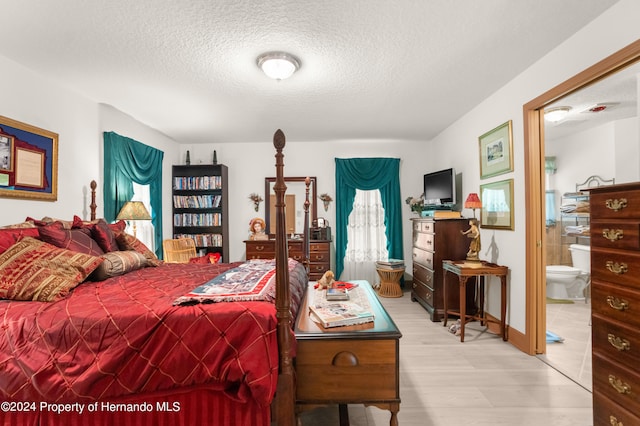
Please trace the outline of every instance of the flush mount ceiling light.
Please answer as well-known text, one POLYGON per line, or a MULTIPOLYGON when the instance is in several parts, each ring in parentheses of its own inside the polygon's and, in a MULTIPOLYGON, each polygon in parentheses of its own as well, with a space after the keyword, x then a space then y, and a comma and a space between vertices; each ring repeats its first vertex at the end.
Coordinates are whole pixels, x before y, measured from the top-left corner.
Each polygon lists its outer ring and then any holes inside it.
POLYGON ((267 76, 273 79, 280 80, 289 78, 293 73, 299 69, 300 63, 298 59, 292 55, 284 52, 269 52, 261 55, 257 58, 257 64, 267 76))
POLYGON ((566 106, 559 106, 561 107, 556 107, 545 110, 545 119, 551 122, 558 122, 564 120, 567 116, 572 107, 566 106))

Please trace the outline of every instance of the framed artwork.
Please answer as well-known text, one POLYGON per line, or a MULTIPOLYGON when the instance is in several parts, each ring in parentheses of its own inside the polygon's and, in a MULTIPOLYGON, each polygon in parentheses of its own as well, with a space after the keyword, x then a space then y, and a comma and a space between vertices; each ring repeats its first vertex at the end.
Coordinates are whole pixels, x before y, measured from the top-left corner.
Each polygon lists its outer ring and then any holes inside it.
POLYGON ((57 200, 57 170, 58 134, 5 117, 0 116, 0 197, 6 197, 54 201, 57 200))
POLYGON ((480 224, 481 228, 510 230, 514 230, 514 216, 513 197, 514 179, 508 179, 500 181, 486 184, 480 186, 480 195, 482 204, 480 224))
POLYGON ((505 123, 493 129, 479 137, 480 163, 480 178, 483 179, 513 171, 513 152, 512 129, 512 121, 510 120, 505 123))

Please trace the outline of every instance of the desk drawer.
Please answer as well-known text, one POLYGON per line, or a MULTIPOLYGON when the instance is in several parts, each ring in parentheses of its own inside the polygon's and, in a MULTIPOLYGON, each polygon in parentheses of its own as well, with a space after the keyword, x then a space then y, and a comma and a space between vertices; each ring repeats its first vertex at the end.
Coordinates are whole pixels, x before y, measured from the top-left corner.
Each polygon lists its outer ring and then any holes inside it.
POLYGON ((596 248, 592 248, 591 255, 591 279, 596 280, 606 281, 638 289, 640 289, 640 253, 620 251, 606 250, 596 248))
POLYGON ((431 252, 414 247, 413 250, 413 262, 416 262, 432 270, 433 270, 433 253, 431 252))
POLYGON ((413 269, 414 281, 419 281, 426 286, 432 290, 433 290, 434 277, 434 273, 433 271, 422 266, 414 262, 413 269))
POLYGON ((637 413, 640 412, 640 377, 635 372, 620 365, 611 362, 598 353, 594 351, 592 360, 594 373, 593 380, 593 386, 594 394, 597 392, 620 405, 626 407, 629 411, 637 413))
POLYGON ((591 242, 592 246, 625 250, 640 250, 640 222, 611 223, 605 222, 594 222, 590 224, 591 234, 591 242))
POLYGON ((637 328, 632 328, 616 321, 611 321, 595 313, 592 318, 593 349, 616 363, 622 363, 633 369, 640 365, 640 335, 637 331, 637 328))
POLYGON ((601 395, 600 392, 594 391, 593 396, 594 425, 618 426, 633 425, 640 425, 640 418, 609 399, 601 395))
POLYGON ((592 193, 590 199, 590 210, 591 216, 600 219, 621 219, 640 218, 640 191, 637 190, 633 191, 612 191, 605 193, 592 193))
POLYGON ((414 221, 413 224, 413 228, 414 232, 420 232, 433 233, 434 231, 434 222, 432 221, 427 221, 423 222, 419 221, 414 221))
POLYGON ((413 240, 413 245, 422 249, 430 251, 434 251, 434 234, 424 233, 414 233, 413 240))
POLYGON ((329 402, 338 403, 344 401, 354 403, 374 400, 395 399, 399 398, 398 368, 396 364, 397 354, 397 339, 376 340, 356 339, 315 339, 313 340, 299 340, 297 344, 296 370, 297 380, 297 399, 309 402, 329 402))
POLYGON ((611 320, 619 321, 620 323, 632 326, 640 327, 640 293, 635 291, 593 280, 591 294, 592 304, 592 314, 611 320))

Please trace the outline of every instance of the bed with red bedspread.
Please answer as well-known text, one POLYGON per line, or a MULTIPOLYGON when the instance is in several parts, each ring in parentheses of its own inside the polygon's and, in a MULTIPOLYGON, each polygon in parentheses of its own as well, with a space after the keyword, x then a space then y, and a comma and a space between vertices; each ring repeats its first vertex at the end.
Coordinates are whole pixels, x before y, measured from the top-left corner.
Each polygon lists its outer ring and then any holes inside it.
MULTIPOLYGON (((229 297, 235 285, 227 279, 241 264, 163 264, 136 238, 122 232, 121 224, 107 224, 102 220, 83 223, 75 219, 66 224, 30 221, 8 230, 0 229, 0 422, 5 425, 258 425, 270 425, 273 419, 278 425, 291 426, 295 423, 295 385, 293 363, 296 342, 291 329, 307 280, 307 267, 287 258, 283 165, 284 134, 279 130, 273 135, 276 152, 276 253, 269 285, 256 285, 258 296, 244 293, 239 298, 229 297), (222 291, 216 286, 220 278, 226 285, 222 291)), ((91 182, 91 220, 95 219, 95 182, 91 182)), ((308 199, 305 203, 305 241, 308 245, 308 199)), ((246 282, 237 287, 246 291, 246 282)))
MULTIPOLYGON (((0 413, 4 424, 113 424, 120 419, 129 425, 133 418, 156 419, 148 424, 158 424, 158 418, 173 424, 172 419, 185 419, 184 410, 199 410, 190 416, 198 424, 230 424, 228 419, 215 417, 224 412, 220 407, 190 407, 189 393, 197 391, 219 394, 220 404, 240 403, 241 416, 247 416, 245 424, 269 424, 269 406, 275 393, 278 373, 278 346, 276 332, 276 311, 273 302, 247 301, 174 305, 175 301, 207 281, 239 264, 166 264, 153 267, 146 267, 101 281, 85 281, 59 301, 51 302, 0 300, 0 394, 5 405, 0 413)), ((290 261, 292 311, 294 315, 306 284, 306 272, 301 264, 290 261)))

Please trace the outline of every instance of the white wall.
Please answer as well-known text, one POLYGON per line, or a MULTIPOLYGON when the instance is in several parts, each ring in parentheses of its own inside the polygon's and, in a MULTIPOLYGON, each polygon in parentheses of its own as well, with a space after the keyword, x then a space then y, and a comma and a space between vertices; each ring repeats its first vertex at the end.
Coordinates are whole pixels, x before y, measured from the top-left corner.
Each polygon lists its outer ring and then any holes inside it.
MULTIPOLYGON (((525 198, 523 132, 523 105, 590 66, 640 38, 640 28, 637 24, 637 18, 640 14, 640 2, 632 0, 622 0, 533 65, 528 69, 465 115, 434 139, 432 148, 444 162, 455 156, 461 165, 458 170, 464 169, 463 184, 466 192, 485 183, 514 178, 515 231, 482 230, 482 257, 510 267, 508 324, 519 331, 525 333, 526 292, 525 273, 525 198), (513 120, 514 158, 514 172, 480 181, 478 167, 478 136, 508 120, 513 120), (485 252, 493 241, 499 250, 496 255, 485 252)), ((496 285, 491 291, 488 310, 495 315, 499 316, 499 293, 496 285)))
MULTIPOLYGON (((422 193, 422 175, 432 169, 433 157, 426 154, 428 147, 427 143, 383 140, 377 141, 332 141, 312 143, 302 143, 288 140, 284 149, 285 176, 298 177, 313 176, 317 178, 317 195, 327 192, 335 200, 335 158, 374 157, 392 157, 401 159, 400 168, 401 197, 418 196, 422 193)), ((273 146, 272 135, 265 135, 265 143, 214 144, 208 145, 182 145, 179 164, 183 164, 187 149, 190 153, 191 164, 212 163, 213 150, 217 150, 218 163, 229 166, 230 203, 231 209, 229 226, 230 230, 230 260, 240 260, 245 258, 245 247, 243 241, 247 239, 249 222, 254 217, 265 217, 265 202, 261 203, 259 211, 255 212, 253 204, 248 198, 251 193, 259 193, 264 197, 264 178, 275 177, 275 150, 273 146)), ((411 259, 411 230, 409 225, 410 211, 409 207, 403 205, 403 231, 405 259, 411 259)), ((318 216, 328 219, 333 233, 335 222, 335 202, 331 203, 328 212, 323 211, 322 203, 318 201, 318 216)))

